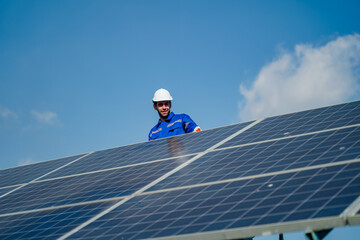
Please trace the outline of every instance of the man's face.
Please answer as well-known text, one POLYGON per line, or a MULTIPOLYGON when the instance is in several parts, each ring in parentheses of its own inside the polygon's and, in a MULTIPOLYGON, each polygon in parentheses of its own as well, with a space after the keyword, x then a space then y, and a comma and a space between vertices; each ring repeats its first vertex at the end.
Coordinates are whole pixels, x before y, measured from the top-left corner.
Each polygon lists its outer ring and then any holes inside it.
POLYGON ((154 105, 153 104, 155 111, 156 109, 161 119, 166 119, 170 113, 171 103, 170 101, 161 101, 159 102, 155 102, 154 105))

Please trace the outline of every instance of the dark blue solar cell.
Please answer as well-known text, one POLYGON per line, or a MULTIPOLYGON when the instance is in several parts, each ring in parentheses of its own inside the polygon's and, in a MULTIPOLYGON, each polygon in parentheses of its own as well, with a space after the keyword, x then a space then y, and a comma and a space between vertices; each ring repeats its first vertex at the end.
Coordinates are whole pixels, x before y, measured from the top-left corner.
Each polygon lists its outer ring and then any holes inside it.
POLYGON ((270 197, 263 199, 263 201, 259 204, 262 206, 269 206, 274 205, 279 202, 284 200, 284 197, 277 197, 269 198, 270 197))
POLYGON ((204 215, 204 216, 199 218, 194 222, 195 224, 202 223, 207 223, 213 221, 217 219, 222 215, 220 214, 206 214, 208 215, 204 215))
POLYGON ((308 211, 301 211, 303 212, 298 211, 294 212, 287 216, 281 221, 286 222, 287 222, 299 220, 307 219, 311 217, 314 213, 314 211, 312 210, 308 211))
POLYGON ((197 207, 195 210, 195 208, 189 211, 186 215, 187 216, 196 216, 203 215, 208 212, 211 208, 212 207, 197 207))
POLYGON ((179 234, 187 234, 194 233, 198 232, 206 226, 207 225, 203 224, 201 225, 193 225, 186 228, 184 228, 177 233, 179 234))
POLYGON ((341 197, 331 200, 328 204, 330 206, 348 205, 346 206, 350 205, 353 201, 355 201, 358 196, 359 195, 353 194, 355 195, 352 195, 341 197))
POLYGON ((308 201, 300 206, 297 210, 298 211, 312 209, 315 211, 325 204, 329 201, 329 198, 327 196, 323 196, 327 198, 319 199, 317 199, 313 201, 308 201))
POLYGON ((282 196, 286 196, 290 194, 292 191, 293 193, 293 187, 283 187, 280 189, 278 189, 273 192, 272 192, 270 196, 275 197, 282 196))
POLYGON ((256 217, 257 218, 243 218, 233 222, 229 227, 232 228, 244 227, 252 225, 252 224, 258 220, 260 219, 256 217))
POLYGON ((266 216, 260 219, 260 221, 256 222, 257 225, 261 225, 266 224, 277 222, 281 222, 281 220, 287 215, 285 214, 277 214, 279 215, 274 215, 266 216))
POLYGON ((313 183, 308 183, 308 184, 303 186, 298 189, 299 192, 313 192, 321 187, 323 183, 319 183, 311 184, 313 183))
POLYGON ((260 216, 265 215, 268 211, 269 213, 270 207, 268 206, 264 206, 266 207, 260 206, 256 206, 258 207, 251 209, 253 210, 250 210, 240 217, 245 217, 245 218, 249 217, 260 216))
POLYGON ((244 195, 232 195, 231 197, 231 195, 222 202, 226 203, 230 203, 237 202, 243 199, 244 199, 244 195))
POLYGON ((178 226, 185 226, 189 224, 189 223, 194 221, 198 218, 194 217, 188 217, 182 216, 182 217, 178 219, 174 219, 170 225, 169 226, 169 227, 178 226))
POLYGON ((250 200, 255 199, 261 199, 268 195, 268 193, 270 190, 268 191, 261 191, 253 193, 246 198, 248 199, 252 199, 250 200))
POLYGON ((360 187, 360 185, 354 185, 349 187, 348 187, 344 189, 339 193, 342 195, 350 195, 357 191, 360 187))
POLYGON ((232 211, 225 214, 223 214, 219 217, 219 221, 227 220, 231 220, 236 219, 242 216, 246 211, 242 210, 232 210, 232 211))
POLYGON ((343 207, 330 207, 320 210, 315 216, 314 214, 314 218, 327 217, 332 216, 336 216, 341 214, 345 209, 345 207, 341 206, 343 207))
POLYGON ((273 209, 272 210, 269 215, 277 214, 282 213, 288 213, 292 211, 298 207, 299 205, 299 203, 283 203, 279 206, 278 206, 273 209))
POLYGON ((224 229, 233 222, 229 221, 217 221, 212 223, 211 223, 207 226, 206 227, 203 231, 205 232, 207 231, 211 231, 224 229))

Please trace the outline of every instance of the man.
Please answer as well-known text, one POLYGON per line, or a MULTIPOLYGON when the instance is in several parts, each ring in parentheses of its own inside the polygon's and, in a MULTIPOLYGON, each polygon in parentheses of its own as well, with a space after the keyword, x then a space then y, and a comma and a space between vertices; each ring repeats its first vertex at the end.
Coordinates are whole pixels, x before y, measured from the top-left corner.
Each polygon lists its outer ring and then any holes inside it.
POLYGON ((170 94, 167 90, 161 88, 155 92, 153 100, 153 107, 158 113, 160 118, 158 122, 150 131, 149 136, 149 140, 151 140, 163 138, 192 132, 196 132, 201 130, 199 126, 186 114, 175 114, 172 112, 170 112, 171 106, 171 102, 173 99, 170 94))

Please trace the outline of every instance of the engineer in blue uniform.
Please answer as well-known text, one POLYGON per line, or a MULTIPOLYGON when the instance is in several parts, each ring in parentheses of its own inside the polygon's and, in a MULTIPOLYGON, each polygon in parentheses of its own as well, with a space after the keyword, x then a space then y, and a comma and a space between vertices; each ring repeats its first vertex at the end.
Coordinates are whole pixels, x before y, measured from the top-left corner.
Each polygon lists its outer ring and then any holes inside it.
POLYGON ((151 140, 163 138, 192 132, 196 132, 201 130, 199 126, 186 114, 175 114, 170 111, 171 107, 171 102, 173 99, 170 94, 167 90, 161 88, 155 92, 153 100, 153 107, 158 113, 160 118, 157 124, 150 130, 149 135, 149 140, 151 140))

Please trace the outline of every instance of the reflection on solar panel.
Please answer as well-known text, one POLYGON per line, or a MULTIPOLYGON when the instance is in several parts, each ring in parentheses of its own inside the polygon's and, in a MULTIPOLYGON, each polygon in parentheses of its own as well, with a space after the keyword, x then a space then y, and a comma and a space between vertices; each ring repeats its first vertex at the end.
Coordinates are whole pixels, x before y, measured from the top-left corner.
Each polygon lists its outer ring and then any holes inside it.
POLYGON ((260 235, 296 231, 322 230, 347 225, 360 225, 360 101, 343 104, 268 118, 174 137, 136 144, 0 171, 0 239, 142 239, 146 238, 177 239, 241 239, 260 235))

